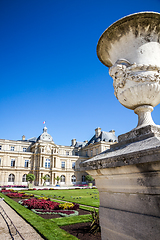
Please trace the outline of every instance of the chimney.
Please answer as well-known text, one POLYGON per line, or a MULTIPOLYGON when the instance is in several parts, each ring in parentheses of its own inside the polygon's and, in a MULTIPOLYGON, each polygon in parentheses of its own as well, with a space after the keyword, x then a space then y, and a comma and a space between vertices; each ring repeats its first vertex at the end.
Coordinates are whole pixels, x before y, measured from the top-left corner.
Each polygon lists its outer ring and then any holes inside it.
POLYGON ((115 136, 115 130, 110 130, 109 132, 113 133, 115 136))
POLYGON ((101 133, 101 128, 99 127, 95 129, 95 135, 97 139, 101 133))
POLYGON ((75 146, 76 144, 76 139, 72 139, 71 142, 71 146, 75 146))
POLYGON ((25 135, 23 135, 22 138, 23 142, 25 139, 25 135))

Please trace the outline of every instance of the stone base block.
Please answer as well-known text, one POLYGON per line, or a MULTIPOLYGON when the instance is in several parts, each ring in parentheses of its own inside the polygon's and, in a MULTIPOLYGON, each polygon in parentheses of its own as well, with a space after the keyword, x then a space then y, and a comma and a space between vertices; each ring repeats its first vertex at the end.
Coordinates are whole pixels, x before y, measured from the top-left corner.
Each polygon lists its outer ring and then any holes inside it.
POLYGON ((160 238, 160 218, 158 217, 152 216, 145 214, 134 213, 132 212, 119 210, 117 209, 111 209, 103 207, 100 207, 99 212, 100 210, 100 221, 102 233, 102 240, 159 240, 160 238))

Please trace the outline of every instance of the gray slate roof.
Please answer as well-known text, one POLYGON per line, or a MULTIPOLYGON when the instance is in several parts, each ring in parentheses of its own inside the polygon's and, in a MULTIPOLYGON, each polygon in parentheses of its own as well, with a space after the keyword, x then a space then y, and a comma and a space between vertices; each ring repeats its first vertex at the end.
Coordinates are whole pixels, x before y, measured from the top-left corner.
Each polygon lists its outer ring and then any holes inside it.
POLYGON ((93 144, 100 141, 111 142, 118 142, 118 139, 113 132, 109 132, 101 131, 100 135, 96 138, 96 135, 94 135, 91 139, 87 144, 87 145, 92 144, 93 144))
POLYGON ((83 147, 87 144, 84 142, 76 142, 76 143, 74 147, 83 147))

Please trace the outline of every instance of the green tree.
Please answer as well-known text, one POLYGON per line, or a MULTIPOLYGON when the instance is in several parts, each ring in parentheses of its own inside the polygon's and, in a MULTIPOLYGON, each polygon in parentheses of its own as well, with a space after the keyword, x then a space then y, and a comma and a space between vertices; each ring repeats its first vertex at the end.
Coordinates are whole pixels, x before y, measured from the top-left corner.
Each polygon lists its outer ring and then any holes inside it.
POLYGON ((46 176, 41 177, 41 179, 43 179, 46 183, 46 180, 50 179, 50 176, 44 175, 46 176))
POLYGON ((86 177, 86 181, 91 182, 94 180, 92 176, 91 175, 87 175, 86 177))
POLYGON ((27 173, 26 180, 31 183, 35 180, 35 178, 34 174, 29 173, 28 175, 27 173))
POLYGON ((55 179, 56 181, 57 179, 57 184, 59 184, 60 178, 58 175, 55 179))

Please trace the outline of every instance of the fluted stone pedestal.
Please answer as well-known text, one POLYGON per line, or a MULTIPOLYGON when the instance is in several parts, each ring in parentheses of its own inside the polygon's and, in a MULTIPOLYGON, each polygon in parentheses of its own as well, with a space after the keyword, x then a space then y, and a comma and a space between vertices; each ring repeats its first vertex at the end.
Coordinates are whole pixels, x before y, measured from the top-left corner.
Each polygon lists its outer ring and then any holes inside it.
POLYGON ((100 222, 102 234, 102 240, 160 240, 160 127, 148 125, 144 127, 132 130, 131 132, 119 136, 119 143, 115 144, 111 149, 89 160, 85 161, 82 165, 90 175, 95 178, 97 187, 100 195, 100 222))

